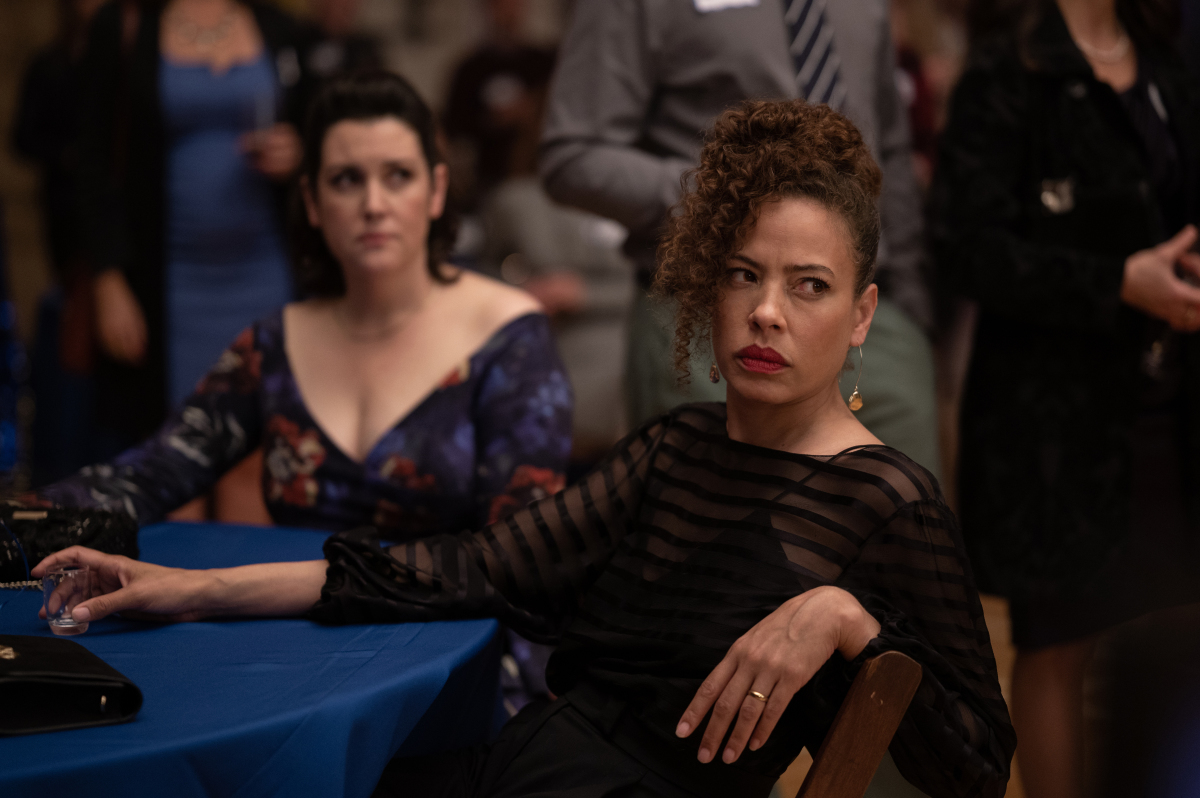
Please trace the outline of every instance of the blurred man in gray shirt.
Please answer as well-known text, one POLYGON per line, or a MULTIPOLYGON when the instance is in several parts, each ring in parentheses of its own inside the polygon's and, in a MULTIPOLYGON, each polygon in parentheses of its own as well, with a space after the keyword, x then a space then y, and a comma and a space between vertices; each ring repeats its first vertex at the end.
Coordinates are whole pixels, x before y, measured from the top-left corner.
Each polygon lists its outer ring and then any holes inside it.
MULTIPOLYGON (((670 358, 671 308, 646 296, 654 268, 654 247, 667 214, 680 195, 682 174, 697 164, 704 133, 725 108, 749 98, 800 98, 832 104, 856 123, 883 170, 883 193, 880 206, 883 229, 877 277, 881 299, 864 353, 871 363, 858 387, 866 403, 858 417, 878 437, 936 472, 939 466, 932 352, 926 334, 932 314, 923 274, 921 201, 913 173, 906 113, 897 92, 887 0, 755 0, 577 0, 551 91, 539 160, 541 177, 552 198, 616 220, 630 230, 625 249, 637 266, 641 291, 634 304, 627 383, 631 425, 686 401, 724 400, 724 385, 707 382, 709 357, 697 352, 689 386, 677 386, 670 358)), ((847 395, 854 385, 854 372, 842 382, 847 395)))

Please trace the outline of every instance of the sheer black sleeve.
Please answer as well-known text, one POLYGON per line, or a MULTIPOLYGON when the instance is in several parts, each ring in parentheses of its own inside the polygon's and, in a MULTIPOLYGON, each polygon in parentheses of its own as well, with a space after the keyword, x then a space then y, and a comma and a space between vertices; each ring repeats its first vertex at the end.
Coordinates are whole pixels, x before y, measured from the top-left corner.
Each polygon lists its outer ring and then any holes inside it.
POLYGON ((310 618, 328 623, 424 621, 495 616, 522 635, 540 642, 556 642, 579 598, 605 567, 634 524, 651 456, 663 433, 663 424, 656 421, 629 435, 599 466, 573 487, 530 505, 477 532, 436 535, 384 549, 372 528, 334 535, 324 546, 329 566, 320 601, 309 611, 310 618))
POLYGON ((968 796, 1003 796, 1016 740, 1000 690, 988 632, 955 518, 933 485, 925 497, 903 504, 867 541, 837 584, 853 593, 882 626, 881 633, 861 655, 860 661, 888 650, 902 651, 922 665, 925 677, 889 749, 900 770, 908 780, 934 798, 968 796))

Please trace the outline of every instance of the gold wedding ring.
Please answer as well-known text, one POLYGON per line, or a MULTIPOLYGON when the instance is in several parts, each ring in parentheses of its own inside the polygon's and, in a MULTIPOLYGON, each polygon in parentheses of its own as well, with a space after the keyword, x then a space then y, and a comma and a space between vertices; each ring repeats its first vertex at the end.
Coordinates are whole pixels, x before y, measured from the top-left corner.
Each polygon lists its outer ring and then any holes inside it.
POLYGON ((751 697, 762 703, 767 703, 768 697, 762 693, 754 690, 748 692, 749 697, 751 697))

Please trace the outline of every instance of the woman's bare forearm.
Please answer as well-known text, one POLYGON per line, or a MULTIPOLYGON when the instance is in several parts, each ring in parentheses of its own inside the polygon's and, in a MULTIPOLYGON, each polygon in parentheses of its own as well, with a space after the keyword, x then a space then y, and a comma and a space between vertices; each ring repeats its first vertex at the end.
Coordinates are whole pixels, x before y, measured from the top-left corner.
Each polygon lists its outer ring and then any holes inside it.
POLYGON ((209 579, 201 599, 204 614, 212 616, 227 615, 292 616, 303 614, 319 600, 328 565, 326 560, 262 564, 206 571, 209 579))

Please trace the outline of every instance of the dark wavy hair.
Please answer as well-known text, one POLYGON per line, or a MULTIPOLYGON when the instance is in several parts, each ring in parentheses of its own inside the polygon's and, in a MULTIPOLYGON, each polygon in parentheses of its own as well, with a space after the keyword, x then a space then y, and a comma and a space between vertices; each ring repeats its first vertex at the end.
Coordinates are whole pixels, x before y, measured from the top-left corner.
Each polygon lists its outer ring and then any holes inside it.
POLYGON ((855 293, 859 296, 872 282, 881 229, 877 205, 882 183, 880 171, 856 127, 847 118, 825 106, 793 101, 747 101, 721 114, 702 148, 699 167, 684 177, 685 193, 676 207, 658 251, 658 266, 654 287, 657 295, 677 300, 674 363, 683 380, 688 379, 688 363, 693 341, 708 335, 720 298, 729 259, 741 247, 765 202, 791 197, 811 198, 838 215, 845 222, 856 262, 855 293))
MULTIPOLYGON (((331 127, 344 120, 364 120, 393 117, 406 124, 417 134, 425 161, 430 171, 437 165, 445 162, 439 143, 438 130, 434 115, 413 87, 403 78, 387 71, 371 70, 332 79, 320 89, 310 105, 302 137, 303 155, 301 170, 313 192, 317 190, 324 139, 331 127)), ((328 248, 322 231, 309 223, 298 186, 292 200, 289 216, 289 231, 298 290, 302 297, 335 297, 345 293, 345 282, 341 267, 328 248)), ((445 283, 452 282, 457 276, 445 273, 443 264, 453 248, 457 232, 457 216, 448 199, 442 215, 431 222, 428 238, 428 269, 434 280, 445 283)))

